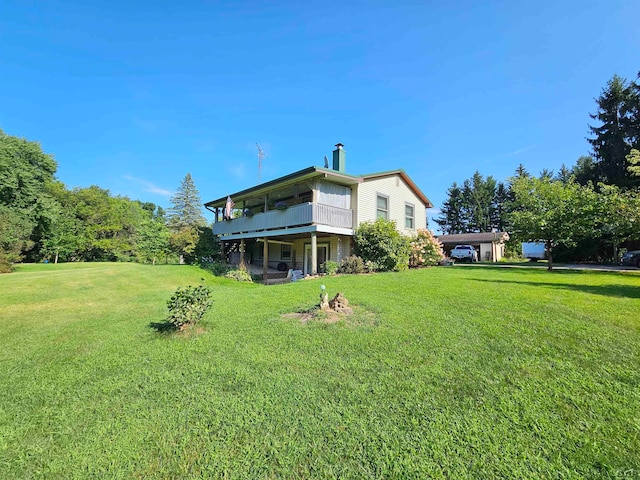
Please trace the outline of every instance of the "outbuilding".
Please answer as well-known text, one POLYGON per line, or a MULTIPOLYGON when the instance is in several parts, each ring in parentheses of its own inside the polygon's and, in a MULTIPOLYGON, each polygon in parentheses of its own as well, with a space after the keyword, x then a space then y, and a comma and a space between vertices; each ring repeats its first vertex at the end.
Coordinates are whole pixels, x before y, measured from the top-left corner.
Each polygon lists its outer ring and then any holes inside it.
POLYGON ((509 235, 505 232, 488 232, 484 233, 473 233, 457 234, 441 235, 436 238, 442 243, 445 255, 449 256, 452 249, 457 245, 465 244, 466 245, 472 245, 478 252, 478 259, 481 261, 488 261, 497 262, 504 256, 505 248, 505 242, 509 240, 509 235))

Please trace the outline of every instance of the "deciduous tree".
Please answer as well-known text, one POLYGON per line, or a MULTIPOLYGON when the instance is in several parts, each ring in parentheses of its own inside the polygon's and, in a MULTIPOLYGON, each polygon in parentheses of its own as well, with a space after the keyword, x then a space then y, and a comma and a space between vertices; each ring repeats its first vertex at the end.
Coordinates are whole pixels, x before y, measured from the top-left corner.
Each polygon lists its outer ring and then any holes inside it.
POLYGON ((510 216, 510 220, 513 227, 512 235, 520 241, 528 241, 545 242, 548 254, 548 270, 553 269, 553 257, 554 249, 559 245, 574 245, 578 239, 582 238, 595 229, 597 216, 597 194, 589 187, 581 186, 573 181, 565 183, 547 178, 520 177, 512 179, 511 186, 514 195, 513 208, 510 216))
POLYGON ((160 255, 168 255, 170 248, 169 239, 170 235, 170 231, 164 222, 153 218, 150 215, 142 221, 138 227, 135 245, 136 247, 136 253, 139 260, 144 262, 149 261, 155 266, 157 259, 160 255))
POLYGON ((598 233, 599 239, 611 245, 613 261, 618 261, 618 248, 621 243, 636 236, 640 236, 640 197, 636 190, 621 190, 618 186, 600 184, 598 198, 598 224, 593 231, 598 233))
POLYGON ((0 130, 0 204, 3 208, 6 224, 0 227, 1 244, 0 253, 9 256, 15 260, 21 258, 24 253, 40 242, 47 231, 54 216, 52 208, 55 202, 48 188, 54 182, 57 165, 52 156, 44 153, 38 143, 9 135, 0 130))

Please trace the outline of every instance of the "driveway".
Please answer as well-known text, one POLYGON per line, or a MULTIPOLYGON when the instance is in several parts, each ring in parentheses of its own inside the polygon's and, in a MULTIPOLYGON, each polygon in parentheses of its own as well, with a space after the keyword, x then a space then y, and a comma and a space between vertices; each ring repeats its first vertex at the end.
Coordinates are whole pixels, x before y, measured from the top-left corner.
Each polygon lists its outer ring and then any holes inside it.
MULTIPOLYGON (((640 273, 640 269, 636 267, 632 266, 597 264, 553 264, 553 270, 588 270, 611 271, 628 271, 640 273)), ((456 263, 455 266, 487 266, 501 268, 540 268, 547 269, 547 264, 542 262, 534 262, 513 264, 497 262, 495 263, 456 263)))

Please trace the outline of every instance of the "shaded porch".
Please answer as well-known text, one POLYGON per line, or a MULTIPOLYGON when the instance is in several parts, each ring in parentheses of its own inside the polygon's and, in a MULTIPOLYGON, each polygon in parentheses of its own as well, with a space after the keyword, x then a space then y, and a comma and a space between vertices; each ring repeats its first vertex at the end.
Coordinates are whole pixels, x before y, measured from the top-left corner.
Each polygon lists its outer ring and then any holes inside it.
POLYGON ((295 233, 255 237, 235 238, 221 238, 227 263, 237 265, 243 261, 251 273, 264 276, 268 279, 285 276, 289 270, 300 270, 305 275, 314 275, 321 272, 322 266, 327 260, 338 262, 343 258, 351 254, 351 245, 352 237, 351 232, 323 232, 314 227, 312 231, 295 233))

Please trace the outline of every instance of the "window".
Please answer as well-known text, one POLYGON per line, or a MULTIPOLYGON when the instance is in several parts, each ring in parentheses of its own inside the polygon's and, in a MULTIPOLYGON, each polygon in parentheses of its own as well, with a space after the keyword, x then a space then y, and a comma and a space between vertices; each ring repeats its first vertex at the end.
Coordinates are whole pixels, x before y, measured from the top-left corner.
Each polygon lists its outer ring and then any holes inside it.
POLYGON ((389 210, 389 198, 385 196, 378 194, 377 197, 377 209, 376 218, 380 218, 387 219, 390 217, 388 216, 389 210))
POLYGON ((414 206, 410 204, 405 204, 405 228, 408 229, 414 229, 415 227, 415 213, 414 206))
POLYGON ((287 245, 283 244, 281 246, 281 259, 286 260, 290 260, 291 258, 291 245, 287 245))

